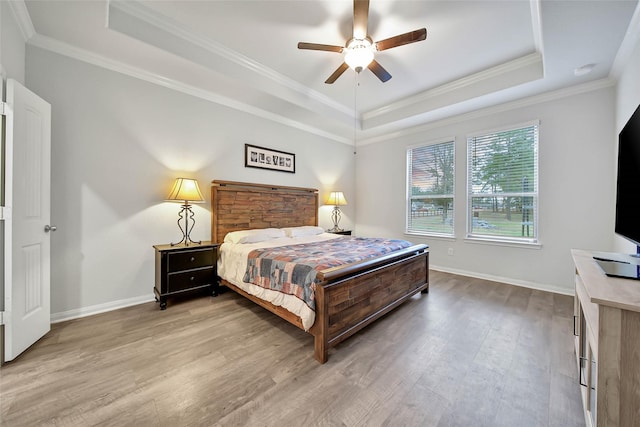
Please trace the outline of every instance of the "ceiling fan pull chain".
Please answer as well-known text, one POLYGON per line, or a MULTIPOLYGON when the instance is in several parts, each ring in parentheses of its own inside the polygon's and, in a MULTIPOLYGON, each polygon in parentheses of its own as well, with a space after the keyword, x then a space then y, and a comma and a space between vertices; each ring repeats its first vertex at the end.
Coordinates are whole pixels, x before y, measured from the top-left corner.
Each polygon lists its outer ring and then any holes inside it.
POLYGON ((354 157, 357 153, 357 136, 358 120, 357 99, 357 95, 359 84, 359 73, 355 73, 354 82, 355 80, 354 91, 354 137, 353 139, 354 151, 353 150, 354 157))

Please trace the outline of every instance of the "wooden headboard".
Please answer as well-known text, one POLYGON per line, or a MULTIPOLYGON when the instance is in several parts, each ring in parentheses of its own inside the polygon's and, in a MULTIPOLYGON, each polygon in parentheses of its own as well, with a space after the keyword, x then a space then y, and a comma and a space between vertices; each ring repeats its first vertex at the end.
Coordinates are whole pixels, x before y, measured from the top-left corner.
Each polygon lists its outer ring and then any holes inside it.
POLYGON ((216 243, 222 243, 225 236, 229 232, 249 229, 273 227, 277 228, 310 225, 318 225, 318 190, 310 188, 290 187, 260 184, 213 180, 211 186, 211 205, 212 211, 211 240, 216 243))

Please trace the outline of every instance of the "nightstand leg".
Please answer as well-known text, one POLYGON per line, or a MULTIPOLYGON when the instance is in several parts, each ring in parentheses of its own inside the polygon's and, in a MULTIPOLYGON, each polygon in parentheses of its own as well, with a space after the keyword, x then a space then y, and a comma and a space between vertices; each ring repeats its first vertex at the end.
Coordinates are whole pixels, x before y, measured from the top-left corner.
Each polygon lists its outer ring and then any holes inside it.
POLYGON ((161 310, 165 310, 167 308, 167 304, 166 297, 160 297, 160 308, 161 310))
POLYGON ((211 296, 213 297, 217 297, 219 294, 219 286, 217 282, 211 286, 211 296))

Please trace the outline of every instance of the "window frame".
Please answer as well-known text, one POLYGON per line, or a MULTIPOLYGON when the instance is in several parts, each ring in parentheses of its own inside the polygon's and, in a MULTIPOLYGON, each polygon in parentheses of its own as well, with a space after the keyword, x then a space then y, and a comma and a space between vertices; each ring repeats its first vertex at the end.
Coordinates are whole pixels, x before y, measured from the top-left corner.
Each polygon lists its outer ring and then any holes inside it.
POLYGON ((411 235, 437 237, 444 238, 455 238, 456 226, 455 228, 456 192, 456 138, 452 136, 411 145, 406 148, 405 156, 406 166, 406 172, 405 215, 405 234, 411 235), (441 144, 450 143, 452 146, 452 153, 453 157, 452 162, 453 168, 452 177, 452 194, 437 195, 440 197, 428 197, 431 198, 451 198, 452 210, 451 218, 452 222, 452 229, 451 233, 431 231, 421 231, 409 228, 409 220, 412 210, 412 167, 411 161, 413 150, 419 148, 441 144))
MULTIPOLYGON (((539 217, 540 195, 540 171, 539 167, 540 151, 540 120, 533 120, 531 121, 498 127, 475 132, 467 134, 466 139, 466 215, 466 227, 465 240, 471 242, 482 242, 499 244, 512 246, 525 246, 540 247, 540 224, 539 217), (534 191, 530 193, 534 200, 533 209, 531 216, 534 236, 523 237, 498 236, 473 232, 473 199, 478 197, 480 193, 472 193, 472 184, 473 176, 471 166, 473 160, 471 156, 471 141, 476 138, 485 136, 489 134, 518 130, 530 127, 535 127, 534 133, 535 137, 534 142, 534 191)), ((487 193, 487 195, 494 195, 498 197, 505 197, 516 196, 527 197, 518 192, 503 192, 501 193, 487 193)))

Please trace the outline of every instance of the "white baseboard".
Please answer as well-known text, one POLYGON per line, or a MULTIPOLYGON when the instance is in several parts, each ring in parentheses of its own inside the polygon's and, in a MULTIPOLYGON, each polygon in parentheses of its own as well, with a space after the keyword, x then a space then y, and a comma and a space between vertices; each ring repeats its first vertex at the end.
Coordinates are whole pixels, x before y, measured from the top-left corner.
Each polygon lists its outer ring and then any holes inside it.
POLYGON ((155 296, 152 294, 121 300, 75 309, 57 313, 51 313, 51 323, 55 323, 89 316, 135 305, 155 301, 155 296))
MULTIPOLYGON (((89 316, 135 305, 155 301, 155 296, 152 294, 143 296, 101 304, 51 314, 51 323, 55 323, 89 316)), ((573 289, 569 290, 552 285, 516 280, 509 278, 472 272, 434 265, 428 267, 433 270, 469 277, 504 283, 517 286, 560 294, 572 296, 574 295, 573 289)))
POLYGON ((503 283, 533 289, 571 296, 574 296, 574 290, 547 284, 543 284, 525 281, 517 280, 509 278, 491 275, 444 267, 434 265, 430 265, 429 268, 433 270, 469 277, 503 283))

